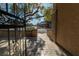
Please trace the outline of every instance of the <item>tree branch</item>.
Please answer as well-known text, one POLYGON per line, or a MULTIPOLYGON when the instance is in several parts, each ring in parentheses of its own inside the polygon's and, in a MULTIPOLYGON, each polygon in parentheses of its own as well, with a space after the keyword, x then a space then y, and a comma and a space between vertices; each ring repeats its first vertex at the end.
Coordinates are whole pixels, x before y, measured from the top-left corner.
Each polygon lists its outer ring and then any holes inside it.
POLYGON ((34 13, 30 12, 31 13, 27 13, 26 18, 28 16, 32 16, 38 12, 38 8, 34 13))
POLYGON ((38 17, 30 18, 25 21, 28 22, 29 20, 36 19, 44 17, 45 16, 40 16, 38 17))

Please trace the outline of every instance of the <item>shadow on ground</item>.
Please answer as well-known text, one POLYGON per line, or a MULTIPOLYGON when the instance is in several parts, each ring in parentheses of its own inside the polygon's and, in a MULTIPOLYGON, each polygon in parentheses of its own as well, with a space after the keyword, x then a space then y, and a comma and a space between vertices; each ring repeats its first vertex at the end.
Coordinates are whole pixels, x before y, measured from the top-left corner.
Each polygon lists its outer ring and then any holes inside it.
POLYGON ((28 41, 27 46, 27 52, 28 54, 26 55, 31 56, 40 56, 41 54, 41 50, 43 50, 43 48, 45 45, 45 41, 40 38, 36 39, 38 38, 29 37, 28 39, 27 37, 27 43, 28 41))

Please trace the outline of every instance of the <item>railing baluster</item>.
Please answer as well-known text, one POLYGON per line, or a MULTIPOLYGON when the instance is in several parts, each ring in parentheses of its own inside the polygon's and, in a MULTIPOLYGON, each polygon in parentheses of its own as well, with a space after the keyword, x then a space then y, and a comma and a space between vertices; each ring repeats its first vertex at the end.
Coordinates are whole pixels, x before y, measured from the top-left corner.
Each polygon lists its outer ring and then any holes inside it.
MULTIPOLYGON (((10 48, 10 32, 8 27, 8 43, 9 51, 9 55, 11 55, 10 48)), ((8 3, 6 3, 6 12, 8 12, 8 3)))

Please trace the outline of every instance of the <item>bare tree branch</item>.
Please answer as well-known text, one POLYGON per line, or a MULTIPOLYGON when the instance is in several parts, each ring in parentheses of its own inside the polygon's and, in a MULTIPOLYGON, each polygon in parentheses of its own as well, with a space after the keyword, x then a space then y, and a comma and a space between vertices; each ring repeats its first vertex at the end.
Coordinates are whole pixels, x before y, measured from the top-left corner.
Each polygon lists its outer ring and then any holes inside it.
POLYGON ((31 12, 26 14, 26 18, 28 16, 32 16, 38 12, 38 8, 34 13, 31 12))
POLYGON ((27 19, 26 22, 30 21, 28 20, 36 19, 44 17, 45 16, 38 16, 40 17, 35 17, 27 19))

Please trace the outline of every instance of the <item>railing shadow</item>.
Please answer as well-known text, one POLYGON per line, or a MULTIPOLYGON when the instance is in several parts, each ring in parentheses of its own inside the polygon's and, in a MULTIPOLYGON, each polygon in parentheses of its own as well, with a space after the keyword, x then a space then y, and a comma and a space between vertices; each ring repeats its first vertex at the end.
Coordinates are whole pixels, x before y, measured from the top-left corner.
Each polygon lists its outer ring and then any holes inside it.
POLYGON ((45 44, 45 41, 43 39, 39 38, 38 39, 35 37, 29 37, 27 40, 27 52, 28 54, 26 55, 31 56, 40 56, 41 54, 41 49, 42 51, 45 44))
POLYGON ((8 48, 6 47, 1 47, 0 50, 0 56, 5 56, 6 55, 7 57, 8 53, 8 48))

